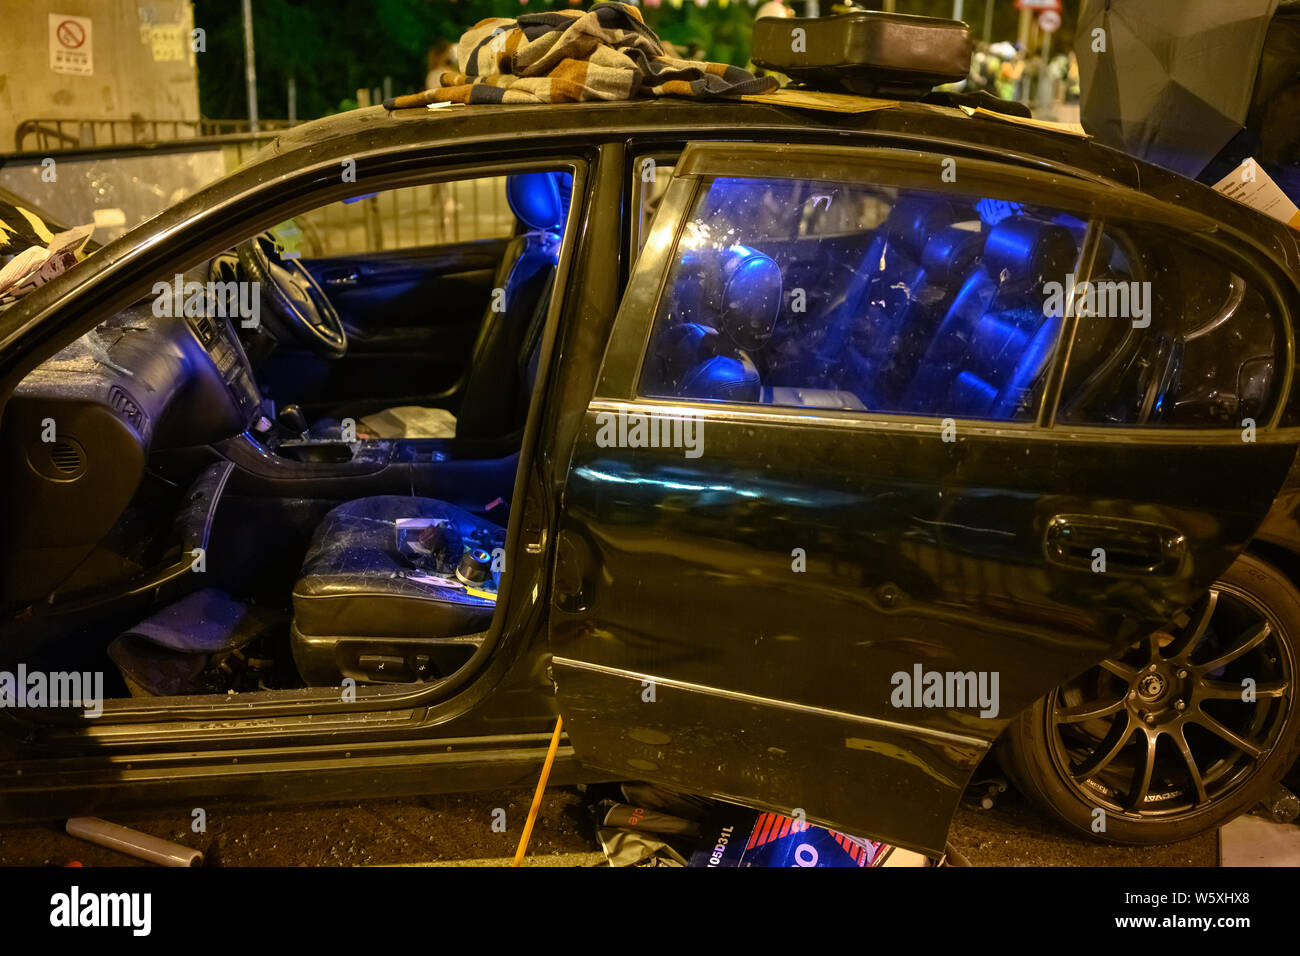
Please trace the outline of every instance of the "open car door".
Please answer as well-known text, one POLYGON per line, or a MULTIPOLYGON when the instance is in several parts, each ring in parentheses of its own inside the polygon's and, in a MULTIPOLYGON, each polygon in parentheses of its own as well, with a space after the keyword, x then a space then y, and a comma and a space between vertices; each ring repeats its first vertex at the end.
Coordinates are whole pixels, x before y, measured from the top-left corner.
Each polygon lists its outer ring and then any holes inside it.
POLYGON ((569 737, 583 761, 604 770, 808 819, 925 852, 942 853, 951 814, 974 769, 1009 720, 1059 684, 1149 634, 1200 599, 1256 532, 1296 458, 1296 429, 1281 427, 1293 354, 1285 301, 1265 260, 1233 262, 1204 247, 1213 222, 1134 192, 988 161, 962 160, 958 184, 941 183, 942 155, 887 149, 692 144, 683 155, 623 300, 567 475, 550 618, 554 681, 569 737), (1053 287, 1103 276, 1155 290, 1145 316, 1079 317, 1053 287), (1224 408, 1202 406, 1202 345, 1223 365, 1239 339, 1254 343, 1228 377, 1253 381, 1224 408), (1235 338, 1192 344, 1244 276, 1255 298, 1234 314, 1235 338), (1192 294, 1184 271, 1223 285, 1192 294), (1243 442, 1242 418, 1260 423, 1243 442))

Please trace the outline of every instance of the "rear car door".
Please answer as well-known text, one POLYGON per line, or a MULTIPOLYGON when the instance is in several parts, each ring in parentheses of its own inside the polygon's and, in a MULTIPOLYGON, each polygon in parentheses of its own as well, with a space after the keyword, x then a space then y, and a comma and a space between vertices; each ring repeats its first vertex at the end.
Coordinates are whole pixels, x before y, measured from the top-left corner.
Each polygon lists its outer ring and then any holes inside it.
POLYGON ((1281 425, 1293 358, 1287 301, 1267 274, 1253 279, 1255 323, 1269 332, 1240 358, 1251 384, 1234 403, 1179 416, 1167 410, 1198 401, 1197 383, 1179 380, 1178 324, 1188 310, 1217 310, 1212 294, 1182 295, 1177 277, 1141 268, 1142 250, 1125 249, 1131 223, 1141 243, 1210 243, 1211 222, 1129 191, 1001 163, 962 159, 951 182, 946 156, 897 150, 692 144, 681 158, 623 300, 568 472, 551 608, 552 674, 572 743, 589 765, 806 818, 922 851, 941 852, 952 810, 976 765, 1012 717, 1060 683, 1142 637, 1200 598, 1251 538, 1293 465, 1297 432, 1281 425), (1127 284, 1125 312, 1081 323, 1077 290, 1090 276, 1127 284))

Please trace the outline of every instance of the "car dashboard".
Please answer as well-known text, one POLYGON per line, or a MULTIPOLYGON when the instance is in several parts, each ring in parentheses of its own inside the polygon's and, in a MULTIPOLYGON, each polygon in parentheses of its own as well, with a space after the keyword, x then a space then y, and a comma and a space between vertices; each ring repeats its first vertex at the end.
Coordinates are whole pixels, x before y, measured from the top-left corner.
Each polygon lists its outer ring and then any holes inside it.
POLYGON ((52 597, 61 589, 79 590, 132 575, 152 563, 145 535, 132 543, 131 523, 144 528, 143 511, 182 508, 181 490, 150 473, 150 456, 159 450, 197 448, 241 434, 260 414, 261 401, 248 361, 230 319, 209 314, 183 315, 179 296, 149 296, 119 313, 39 365, 19 385, 4 412, 0 443, 11 485, 6 497, 3 553, 9 557, 0 584, 0 605, 12 607, 52 597))

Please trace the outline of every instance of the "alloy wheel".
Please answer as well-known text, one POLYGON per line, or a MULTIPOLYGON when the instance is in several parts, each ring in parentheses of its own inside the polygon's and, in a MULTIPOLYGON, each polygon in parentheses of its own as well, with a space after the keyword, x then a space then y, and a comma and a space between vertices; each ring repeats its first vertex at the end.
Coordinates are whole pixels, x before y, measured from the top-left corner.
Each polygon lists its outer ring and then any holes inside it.
POLYGON ((1162 630, 1055 691, 1047 701, 1048 745, 1063 781, 1084 801, 1131 820, 1169 820, 1194 814, 1238 791, 1250 780, 1283 731, 1294 699, 1294 662, 1279 625, 1265 606, 1244 592, 1220 582, 1199 604, 1162 630))

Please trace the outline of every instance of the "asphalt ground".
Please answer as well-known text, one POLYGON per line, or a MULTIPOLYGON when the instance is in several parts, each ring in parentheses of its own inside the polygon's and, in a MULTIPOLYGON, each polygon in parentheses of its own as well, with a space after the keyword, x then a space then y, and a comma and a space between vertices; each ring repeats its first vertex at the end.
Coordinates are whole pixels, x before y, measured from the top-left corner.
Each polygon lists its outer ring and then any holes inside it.
MULTIPOLYGON (((191 832, 191 814, 185 811, 113 817, 113 821, 205 851, 205 866, 505 865, 512 859, 531 799, 531 791, 513 790, 343 804, 296 805, 273 808, 206 807, 206 833, 191 832)), ((1137 848, 1106 846, 1072 834, 1011 789, 998 797, 994 807, 984 811, 968 800, 958 810, 950 834, 950 844, 974 866, 1215 866, 1218 862, 1215 833, 1169 846, 1137 848)), ((604 863, 582 795, 572 788, 548 792, 529 844, 528 865, 593 866, 604 863)), ((62 866, 74 860, 85 866, 149 865, 119 853, 68 836, 57 823, 0 828, 0 866, 62 866)))

